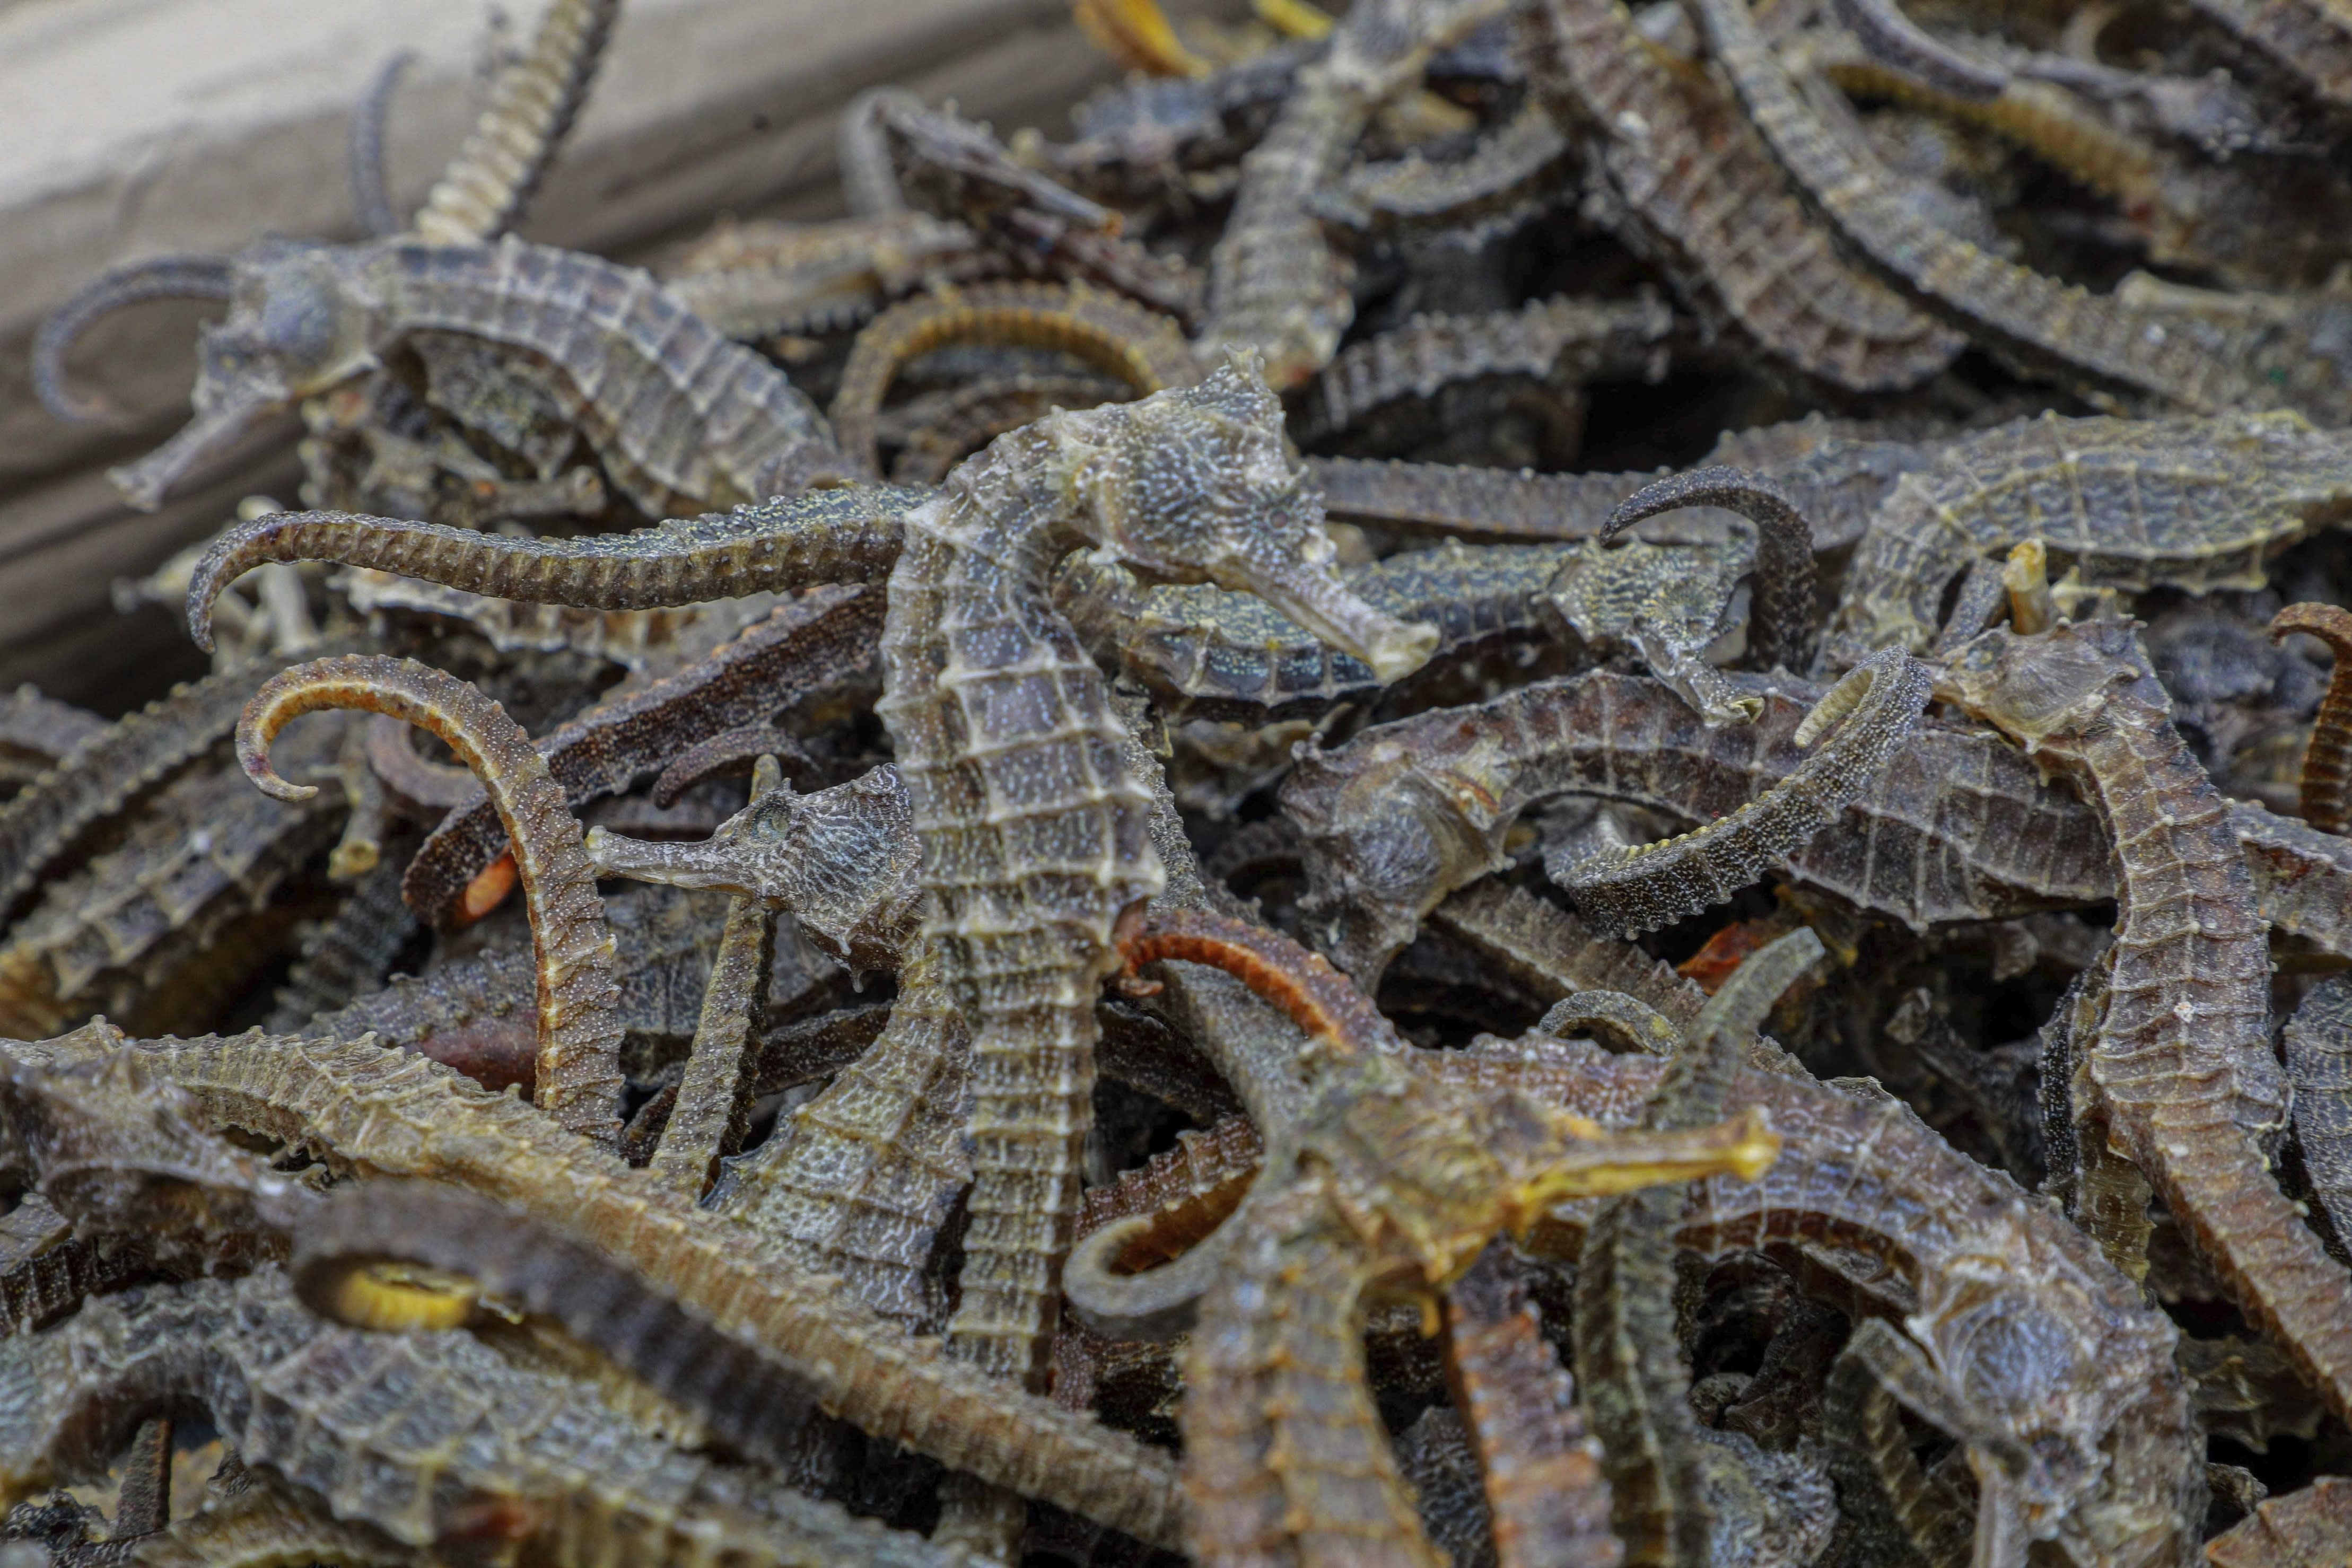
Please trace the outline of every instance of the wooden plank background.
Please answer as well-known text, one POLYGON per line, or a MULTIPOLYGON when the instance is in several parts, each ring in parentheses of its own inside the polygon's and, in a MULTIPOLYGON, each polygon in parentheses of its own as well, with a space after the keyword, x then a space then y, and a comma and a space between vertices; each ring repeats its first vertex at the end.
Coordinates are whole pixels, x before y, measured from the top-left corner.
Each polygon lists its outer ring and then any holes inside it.
MULTIPOLYGON (((102 470, 154 445, 186 418, 198 306, 160 302, 121 313, 90 330, 73 359, 78 385, 112 399, 121 417, 95 427, 60 425, 32 397, 27 372, 29 340, 42 316, 104 266, 168 251, 230 252, 266 232, 346 238, 356 234, 344 159, 349 112, 379 64, 403 47, 419 52, 394 103, 388 139, 395 196, 414 205, 469 128, 491 36, 485 0, 0 0, 0 690, 24 681, 113 715, 205 668, 174 620, 158 608, 116 614, 110 590, 217 528, 250 492, 294 498, 291 417, 197 477, 159 514, 137 514, 120 505, 102 470)), ((701 229, 712 215, 835 215, 834 136, 839 109, 863 87, 893 81, 997 125, 1066 132, 1066 105, 1116 73, 1070 24, 1067 0, 629 0, 587 111, 524 227, 526 236, 633 259, 701 229)), ((507 37, 526 43, 541 6, 517 5, 507 37)), ((1206 0, 1178 10, 1236 10, 1206 0)))

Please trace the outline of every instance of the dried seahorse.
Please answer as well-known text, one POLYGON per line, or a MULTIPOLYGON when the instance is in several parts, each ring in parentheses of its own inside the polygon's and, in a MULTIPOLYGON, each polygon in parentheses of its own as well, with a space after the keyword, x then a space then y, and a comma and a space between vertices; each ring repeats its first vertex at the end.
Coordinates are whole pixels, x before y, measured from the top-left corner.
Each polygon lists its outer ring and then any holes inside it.
MULTIPOLYGON (((2012 72, 2004 91, 1990 100, 1971 100, 1927 89, 1860 51, 1844 35, 1813 35, 1798 43, 1795 64, 1856 96, 1891 98, 1993 132, 2111 201, 2146 241, 2151 262, 2208 270, 2239 288, 2307 287, 2322 284, 2346 256, 2342 225, 2325 215, 2343 213, 2352 184, 2315 162, 2285 161, 2275 179, 2240 181, 2228 162, 2178 147, 2176 136, 2148 133, 2095 100, 2126 96, 2145 104, 2160 132, 2177 122, 2166 111, 2173 102, 2199 103, 2213 80, 2191 81, 2048 60, 1986 37, 1971 39, 1971 54, 2012 72)), ((2189 138, 2231 152, 2232 114, 2191 111, 2189 138), (2219 135, 2199 134, 2219 122, 2219 135)), ((2127 279, 2117 297, 2165 315, 2164 301, 2127 279)), ((2257 301, 2233 294, 2205 297, 2227 309, 2244 310, 2257 301)), ((2305 403, 2292 374, 2278 401, 2305 403)))
MULTIPOLYGON (((699 1199, 718 1173, 721 1159, 739 1151, 750 1122, 754 1061, 752 1040, 774 951, 775 916, 747 897, 730 900, 717 956, 707 982, 699 1020, 672 1109, 647 1168, 699 1199)), ((780 785, 780 768, 772 756, 762 756, 755 764, 751 786, 756 796, 780 785)))
POLYGON ((645 843, 596 831, 587 846, 600 871, 730 893, 793 914, 803 933, 857 970, 897 970, 900 985, 885 1029, 814 1097, 794 1109, 752 1155, 728 1166, 709 1203, 790 1255, 840 1276, 864 1303, 912 1328, 933 1332, 940 1317, 937 1288, 928 1270, 935 1236, 971 1171, 962 1131, 969 1098, 969 1027, 940 984, 936 946, 918 936, 919 844, 897 768, 886 766, 861 779, 806 796, 770 789, 702 844, 645 843))
POLYGON ((212 647, 211 609, 219 593, 246 570, 272 560, 328 559, 396 573, 491 597, 607 610, 631 610, 691 603, 800 587, 811 582, 875 582, 887 579, 900 552, 902 516, 929 498, 930 492, 883 486, 824 488, 797 497, 681 520, 625 534, 562 538, 520 538, 408 520, 329 512, 275 513, 228 528, 208 548, 190 580, 187 603, 191 636, 201 649, 212 647))
POLYGON ((2336 518, 2352 491, 2352 444, 2341 432, 2315 430, 2296 413, 2272 413, 2200 419, 2140 420, 2042 418, 2014 422, 1951 444, 1928 468, 1903 476, 1879 507, 1855 552, 1827 640, 1828 661, 1838 665, 1893 643, 1923 653, 1936 637, 1946 591, 1970 562, 2039 537, 2052 554, 2070 559, 2088 583, 2137 592, 2165 585, 2200 594, 2222 588, 2261 588, 2267 558, 2336 518))
MULTIPOLYGON (((1525 808, 1552 795, 1578 792, 1651 805, 1699 823, 1727 816, 1762 797, 1804 761, 1793 737, 1821 690, 1749 676, 1731 677, 1737 689, 1762 699, 1763 715, 1748 726, 1712 727, 1664 685, 1644 678, 1597 674, 1528 685, 1478 707, 1435 710, 1361 732, 1343 747, 1303 747, 1280 799, 1302 834, 1310 886, 1307 911, 1337 962, 1361 979, 1378 972, 1445 894, 1508 862, 1502 841, 1525 808)), ((2042 782, 2011 747, 1983 733, 1924 725, 1827 827, 1791 857, 1794 878, 1921 928, 1947 920, 1991 918, 2058 904, 2096 902, 2113 883, 2097 846, 2052 836, 2090 831, 2088 810, 2042 782)))
MULTIPOLYGON (((1614 1526, 1629 1563, 1639 1567, 1717 1560, 1761 1502, 1735 1458, 1702 1438, 1689 1403, 1689 1375, 1675 1329, 1673 1239, 1685 1202, 1673 1187, 1654 1187, 1611 1199, 1592 1218, 1580 1256, 1573 1313, 1575 1359, 1610 1482, 1614 1526)), ((1696 1128, 1718 1119, 1727 1108, 1745 1040, 1754 1033, 1777 998, 1824 955, 1819 937, 1802 927, 1749 956, 1701 1010, 1685 1039, 1675 1041, 1665 1074, 1641 1119, 1643 1129, 1662 1133, 1696 1128)))
POLYGON ((1358 164, 1315 197, 1315 211, 1326 220, 1385 234, 1441 234, 1448 245, 1473 247, 1513 231, 1572 192, 1573 146, 1547 108, 1530 100, 1502 122, 1482 131, 1462 157, 1432 160, 1414 149, 1396 162, 1358 164))
POLYGON ((2277 1188, 2266 1154, 2285 1124, 2285 1087, 2269 1043, 2269 951, 2250 879, 2217 793, 2172 726, 2168 702, 2127 622, 2096 622, 2028 637, 1996 629, 1967 644, 1939 678, 1938 688, 2017 738, 2042 762, 2073 777, 2105 821, 2120 865, 2119 919, 2106 1010, 2087 1050, 2087 1071, 2112 1146, 2138 1166, 2249 1319, 2276 1337, 2336 1411, 2352 1410, 2352 1283, 2277 1188))
MULTIPOLYGON (((23 916, 0 939, 0 1031, 47 1034, 99 1011, 142 1028, 166 1030, 200 1024, 293 942, 294 924, 287 896, 303 888, 306 873, 331 845, 344 801, 338 788, 294 809, 254 795, 227 759, 206 757, 148 795, 109 843, 81 864, 47 878, 23 916)), ((343 727, 331 722, 289 744, 289 770, 331 777, 343 727)))
POLYGON ((912 400, 891 412, 876 426, 880 438, 899 447, 889 474, 894 484, 937 485, 954 465, 1002 434, 1045 416, 1055 407, 1085 408, 1119 400, 1129 392, 1129 382, 1097 374, 1016 374, 978 381, 912 400))
MULTIPOLYGON (((274 669, 265 664, 224 671, 184 685, 105 727, 69 754, 69 766, 48 768, 0 808, 0 920, 35 885, 50 863, 84 830, 230 734, 245 704, 274 669)), ((332 643, 310 652, 333 653, 354 650, 351 643, 332 643)))
POLYGON ((2282 609, 2270 624, 2273 639, 2294 632, 2313 635, 2326 643, 2336 661, 2328 689, 2321 703, 2302 763, 2302 815, 2316 829, 2336 834, 2352 833, 2352 612, 2335 605, 2305 602, 2282 609))
POLYGON ((528 52, 501 74, 466 142, 430 193, 413 223, 416 235, 432 244, 466 245, 484 243, 513 227, 570 130, 591 86, 621 5, 621 0, 552 0, 528 52))
POLYGON ((583 1566, 622 1553, 654 1564, 689 1563, 713 1552, 760 1568, 828 1560, 936 1568, 970 1561, 782 1487, 756 1487, 709 1458, 683 1451, 614 1412, 589 1385, 517 1366, 467 1333, 376 1334, 324 1322, 301 1307, 282 1272, 269 1268, 240 1281, 152 1287, 97 1301, 60 1331, 0 1349, 0 1494, 16 1498, 66 1477, 104 1473, 110 1411, 181 1403, 202 1408, 239 1456, 410 1548, 463 1549, 484 1539, 532 1542, 550 1563, 583 1566))
MULTIPOLYGON (((111 476, 131 504, 152 510, 181 478, 272 411, 324 392, 373 369, 394 343, 407 340, 431 363, 435 334, 492 341, 517 351, 508 370, 563 413, 598 451, 611 478, 653 516, 785 494, 841 467, 820 415, 773 366, 704 325, 644 273, 583 255, 527 245, 509 236, 491 246, 436 246, 402 237, 342 246, 266 240, 222 266, 231 313, 203 331, 193 421, 163 446, 111 476)), ((87 323, 121 288, 89 306, 71 301, 63 310, 70 324, 87 323)), ((463 420, 467 410, 454 389, 449 412, 463 420)))
POLYGON ((2086 387, 2202 413, 2269 402, 2236 367, 2166 331, 2155 317, 1999 258, 1929 223, 1900 201, 1890 176, 1863 150, 1831 133, 1789 80, 1785 68, 1759 35, 1745 0, 1700 0, 1699 9, 1717 63, 1731 80, 1756 129, 1790 178, 1822 210, 1842 236, 1920 303, 2030 368, 2039 368, 2086 387))
POLYGON ((916 873, 921 856, 904 784, 896 766, 884 765, 856 779, 803 796, 782 784, 755 793, 750 805, 704 841, 683 842, 635 840, 595 828, 587 834, 586 852, 601 876, 617 875, 751 898, 771 910, 788 911, 811 939, 857 972, 896 970, 917 928, 920 894, 916 873))
MULTIPOLYGON (((630 788, 673 759, 680 750, 736 728, 770 719, 798 700, 864 670, 872 661, 885 609, 881 595, 868 589, 827 587, 797 595, 686 668, 567 720, 534 743, 572 810, 630 788)), ((505 849, 504 829, 493 807, 478 797, 460 802, 427 838, 405 873, 404 894, 413 912, 436 925, 459 925, 486 912, 465 907, 467 892, 505 849)))
MULTIPOLYGON (((1632 1134, 1616 1145, 1589 1141, 1578 1123, 1550 1121, 1516 1096, 1455 1096, 1406 1071, 1393 1030, 1366 999, 1318 956, 1265 929, 1193 912, 1150 916, 1121 942, 1131 963, 1172 956, 1224 967, 1318 1038, 1302 1119, 1268 1130, 1273 1147, 1255 1191, 1223 1230, 1217 1273, 1192 1285, 1203 1292, 1188 1356, 1183 1422, 1192 1552, 1202 1563, 1433 1563, 1434 1555, 1410 1506, 1365 1383, 1357 1319, 1368 1298, 1384 1291, 1427 1297, 1467 1270, 1497 1229, 1518 1228, 1558 1197, 1686 1179, 1695 1171, 1769 1165, 1772 1141, 1751 1118, 1694 1132, 1632 1134)), ((1132 1222, 1097 1234, 1115 1243, 1134 1232, 1132 1222)))
POLYGON ((1002 1374, 1025 1379, 1043 1374, 1055 1308, 1054 1262, 1067 1245, 1093 1073, 1094 984, 1113 966, 1110 925, 1129 904, 1160 890, 1159 858, 1143 834, 1150 798, 1126 775, 1125 731, 1109 711, 1100 675, 1060 617, 1040 615, 1058 557, 1084 538, 1145 569, 1181 577, 1202 574, 1258 593, 1392 678, 1423 662, 1435 632, 1392 622, 1348 594, 1329 570, 1318 511, 1282 449, 1281 408, 1244 359, 1218 371, 1197 388, 1055 419, 1005 438, 951 475, 945 495, 907 516, 907 548, 892 577, 881 714, 893 733, 923 848, 924 935, 939 943, 943 984, 972 1027, 974 1171, 961 1299, 949 1338, 1002 1374))
POLYGON ((1610 1528, 1608 1485, 1600 1467, 1598 1448, 1577 1406, 1575 1385, 1546 1338, 1506 1246, 1495 1243, 1446 1293, 1445 1360, 1449 1384, 1476 1451, 1499 1568, 1536 1568, 1539 1564, 1576 1564, 1580 1568, 1617 1568, 1622 1549, 1610 1528))
POLYGON ((724 218, 663 273, 665 287, 691 310, 732 339, 753 341, 782 333, 805 335, 857 326, 894 298, 927 280, 971 281, 1002 268, 1004 263, 982 251, 970 228, 911 211, 824 223, 738 222, 724 218))
POLYGON ((395 856, 359 879, 332 916, 304 939, 284 983, 276 991, 265 1027, 274 1032, 299 1032, 313 1017, 343 1008, 383 988, 404 949, 421 931, 400 901, 398 852, 414 840, 404 834, 394 841, 395 856))
POLYGON ((1687 303, 1707 317, 1735 324, 1771 354, 1810 375, 1860 392, 1914 385, 1936 374, 1957 355, 1964 342, 1868 273, 1848 264, 1803 207, 1734 100, 1713 78, 1678 66, 1642 35, 1619 0, 1546 0, 1532 23, 1539 45, 1532 85, 1586 143, 1588 164, 1614 210, 1611 227, 1666 271, 1687 303))
POLYGON ((1727 899, 1801 850, 1879 779, 1920 717, 1933 684, 1929 668, 1893 648, 1859 664, 1809 713, 1790 738, 1803 749, 1827 736, 1834 737, 1764 793, 1729 815, 1677 838, 1622 852, 1604 851, 1566 868, 1560 879, 1586 917, 1600 928, 1627 936, 1657 928, 1727 899))
MULTIPOLYGON (((1129 573, 1074 556, 1057 574, 1056 599, 1098 661, 1116 661, 1128 676, 1150 687, 1170 718, 1226 719, 1258 724, 1279 718, 1319 716, 1344 702, 1370 700, 1386 684, 1360 661, 1332 650, 1304 629, 1249 596, 1210 588, 1144 587, 1129 573)), ((1394 619, 1432 623, 1441 632, 1431 664, 1546 635, 1545 591, 1577 551, 1573 545, 1460 547, 1412 551, 1341 572, 1351 591, 1394 619)))
MULTIPOLYGON (((478 1089, 438 1064, 362 1042, 249 1037, 127 1042, 127 1049, 165 1080, 196 1093, 215 1123, 310 1146, 364 1175, 430 1176, 469 1187, 593 1243, 729 1331, 752 1337, 812 1383, 822 1408, 951 1466, 1113 1525, 1150 1542, 1173 1543, 1179 1511, 1173 1468, 1165 1458, 940 1354, 843 1296, 837 1282, 798 1267, 740 1228, 717 1226, 681 1196, 512 1099, 478 1089)), ((83 1034, 6 1050, 20 1061, 61 1067, 126 1049, 119 1035, 83 1034)))
POLYGON ((278 731, 297 716, 326 707, 357 707, 394 716, 431 730, 479 777, 509 832, 531 918, 538 996, 537 1103, 559 1124, 607 1146, 618 1139, 622 1029, 617 1019, 612 939, 581 843, 581 827, 522 729, 471 685, 413 661, 352 656, 316 661, 280 673, 256 693, 237 727, 238 758, 257 785, 274 799, 299 801, 317 792, 314 786, 287 784, 270 767, 268 749, 278 731))
POLYGON ((1429 398, 1449 384, 1496 375, 1520 375, 1573 387, 1586 382, 1643 376, 1656 366, 1674 319, 1670 308, 1654 298, 1602 302, 1564 296, 1486 315, 1417 314, 1406 325, 1356 343, 1339 354, 1322 372, 1298 437, 1303 441, 1321 440, 1348 430, 1387 403, 1407 397, 1429 398))
MULTIPOLYGON (((404 1287, 385 1289, 367 1277, 370 1264, 414 1263, 466 1280, 474 1290, 553 1322, 705 1424, 709 1431, 747 1455, 782 1463, 812 1404, 805 1385, 787 1368, 565 1234, 455 1186, 425 1182, 380 1182, 344 1187, 315 1203, 289 1207, 295 1245, 288 1268, 297 1296, 322 1316, 364 1328, 404 1327, 378 1316, 404 1287)), ((461 1323, 468 1295, 452 1291, 461 1323)))
MULTIPOLYGON (((1882 1312, 1898 1303, 1918 1396, 1949 1390, 1925 1416, 1968 1416, 1958 1436, 1980 1478, 2031 1455, 2023 1474, 1994 1474, 2010 1505, 1980 1515, 1979 1528, 2021 1527, 2031 1539, 2055 1541, 2069 1560, 2151 1568, 2176 1563, 2197 1537, 2206 1499, 2202 1443, 2173 1354, 2178 1333, 2064 1218, 1946 1145, 1902 1104, 1864 1082, 1824 1085, 1748 1068, 1734 1077, 1732 1103, 1760 1108, 1783 1142, 1780 1158, 1759 1182, 1714 1176, 1700 1184, 1682 1215, 1675 1241, 1710 1255, 1756 1249, 1785 1260, 1846 1307, 1882 1312), (1855 1281, 1816 1260, 1819 1245, 1853 1249, 1879 1264, 1879 1281, 1854 1300, 1855 1281)), ((1483 1039, 1467 1051, 1415 1053, 1420 1070, 1446 1081, 1490 1088, 1507 1083, 1615 1127, 1635 1121, 1669 1065, 1660 1059, 1529 1036, 1515 1042, 1483 1039)), ((1559 1207, 1529 1238, 1538 1251, 1577 1252, 1583 1218, 1559 1207)))
POLYGON ((1332 183, 1375 109, 1414 82, 1433 51, 1502 10, 1496 0, 1372 0, 1351 9, 1318 57, 1303 67, 1272 128, 1243 159, 1234 210, 1212 255, 1208 316, 1197 337, 1206 358, 1229 349, 1253 349, 1266 356, 1268 380, 1280 391, 1297 385, 1329 361, 1354 312, 1344 265, 1331 248, 1309 204, 1315 193, 1332 183))
POLYGON ((1754 603, 1749 617, 1749 646, 1760 668, 1779 666, 1802 674, 1811 664, 1816 595, 1813 529, 1793 498, 1769 476, 1727 465, 1710 465, 1660 480, 1630 497, 1611 515, 1598 537, 1604 541, 1614 538, 1637 521, 1686 507, 1716 507, 1738 513, 1757 525, 1759 538, 1756 559, 1754 603))
POLYGON ((152 1269, 152 1250, 138 1236, 77 1236, 75 1223, 41 1195, 28 1191, 7 1215, 0 1217, 0 1336, 33 1332, 68 1315, 89 1298, 110 1292, 152 1269))
POLYGON ((954 343, 979 342, 1055 350, 1126 381, 1139 395, 1193 383, 1201 373, 1180 333, 1169 319, 1118 296, 1080 285, 983 284, 905 302, 884 312, 859 335, 837 390, 831 413, 840 447, 868 476, 878 473, 875 428, 882 400, 901 367, 923 354, 954 343))

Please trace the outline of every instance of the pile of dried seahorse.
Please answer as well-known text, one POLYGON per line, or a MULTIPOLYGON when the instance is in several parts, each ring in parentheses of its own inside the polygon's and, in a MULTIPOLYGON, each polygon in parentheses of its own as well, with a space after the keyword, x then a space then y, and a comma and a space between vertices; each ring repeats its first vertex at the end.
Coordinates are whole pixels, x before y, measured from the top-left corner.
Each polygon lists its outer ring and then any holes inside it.
POLYGON ((355 243, 264 238, 234 257, 154 256, 99 277, 41 333, 35 379, 63 418, 86 326, 158 297, 210 298, 188 426, 115 481, 150 507, 275 412, 299 411, 304 510, 258 498, 142 590, 179 607, 214 673, 115 721, 22 689, 0 711, 0 1563, 1070 1563, 2146 1567, 2352 1562, 2352 26, 2332 0, 2032 7, 1880 0, 1361 0, 1339 18, 1290 0, 1181 31, 1148 0, 1077 0, 1077 19, 1131 75, 1079 107, 1070 138, 1010 137, 892 89, 856 99, 841 131, 845 219, 724 222, 656 275, 511 233, 590 89, 619 0, 554 0, 414 220, 391 210, 378 159, 396 64, 354 117, 355 243))

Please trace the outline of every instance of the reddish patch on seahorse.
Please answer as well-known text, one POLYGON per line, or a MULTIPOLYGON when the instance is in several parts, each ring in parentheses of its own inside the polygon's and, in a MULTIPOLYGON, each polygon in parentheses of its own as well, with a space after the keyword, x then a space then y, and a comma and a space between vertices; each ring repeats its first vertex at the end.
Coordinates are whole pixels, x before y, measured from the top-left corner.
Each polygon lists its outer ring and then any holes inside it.
POLYGON ((460 908, 463 923, 470 925, 495 910, 512 891, 517 880, 517 870, 511 848, 490 863, 469 882, 461 896, 460 908))
POLYGON ((1676 973, 1691 980, 1712 997, 1749 956, 1785 934, 1788 928, 1769 920, 1752 920, 1730 924, 1718 930, 1699 950, 1676 967, 1676 973))
POLYGON ((1389 1032, 1387 1023, 1360 990, 1320 956, 1275 931, 1226 916, 1190 910, 1151 915, 1116 935, 1127 974, 1131 977, 1144 964, 1165 958, 1199 963, 1231 973, 1259 997, 1284 1011, 1302 1030, 1348 1052, 1370 1050, 1389 1032))

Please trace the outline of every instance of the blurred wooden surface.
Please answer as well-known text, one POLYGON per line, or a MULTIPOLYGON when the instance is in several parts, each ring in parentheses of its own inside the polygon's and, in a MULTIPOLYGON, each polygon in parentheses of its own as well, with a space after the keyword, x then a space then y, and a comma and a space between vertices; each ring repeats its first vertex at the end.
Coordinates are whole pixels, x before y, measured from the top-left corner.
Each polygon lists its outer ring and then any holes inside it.
MULTIPOLYGON (((184 634, 160 609, 117 616, 110 590, 218 528, 248 492, 293 498, 292 419, 197 478, 160 514, 121 507, 102 470, 160 442, 186 417, 198 306, 160 302, 123 312, 93 329, 73 358, 77 385, 104 392, 123 416, 101 426, 60 425, 33 398, 26 371, 30 337, 45 314, 98 270, 118 261, 170 251, 230 252, 265 233, 343 237, 356 234, 344 160, 349 112, 379 64, 403 47, 419 51, 393 104, 388 141, 395 196, 417 202, 471 123, 490 31, 482 0, 3 0, 0 5, 0 690, 24 681, 110 714, 141 703, 204 667, 184 634)), ((583 119, 523 228, 526 236, 630 258, 702 227, 715 212, 816 216, 837 214, 833 144, 838 110, 863 87, 892 81, 999 125, 1066 132, 1066 106, 1116 72, 1069 25, 1068 0, 630 0, 583 119)), ((541 6, 514 5, 509 38, 526 42, 541 6)))

